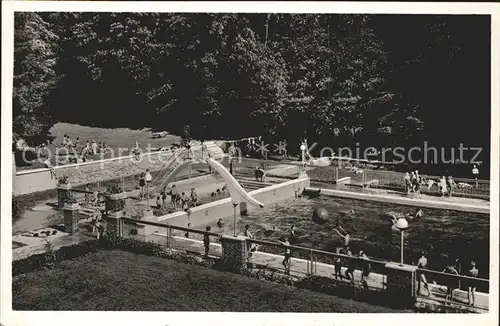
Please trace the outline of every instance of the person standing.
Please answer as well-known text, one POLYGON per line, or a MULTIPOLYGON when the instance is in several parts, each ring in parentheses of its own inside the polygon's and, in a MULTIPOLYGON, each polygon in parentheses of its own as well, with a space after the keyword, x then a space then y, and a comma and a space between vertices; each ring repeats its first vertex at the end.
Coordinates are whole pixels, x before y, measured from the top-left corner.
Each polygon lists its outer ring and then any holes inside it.
POLYGON ((478 182, 479 170, 477 166, 478 165, 473 165, 472 173, 475 180, 475 187, 478 188, 478 182))
POLYGON ((409 173, 407 172, 406 172, 404 177, 405 191, 409 196, 411 189, 411 178, 409 173))
POLYGON ((296 244, 297 242, 296 228, 295 225, 292 225, 290 229, 290 232, 289 237, 290 241, 292 244, 296 244))
POLYGON ((366 255, 363 250, 360 250, 358 256, 362 261, 362 273, 361 280, 363 287, 367 292, 368 289, 368 285, 367 280, 371 271, 371 265, 367 256, 366 255))
POLYGON ((191 188, 190 199, 191 202, 193 207, 198 205, 198 197, 196 193, 194 188, 191 188))
POLYGON ((447 186, 447 182, 445 176, 442 176, 440 180, 439 187, 440 185, 441 194, 443 198, 448 191, 447 186))
POLYGON ((171 200, 171 204, 172 204, 174 209, 176 209, 176 205, 178 200, 179 193, 177 187, 174 185, 172 185, 172 187, 170 191, 171 200))
MULTIPOLYGON (((254 251, 253 248, 252 243, 249 241, 247 241, 247 259, 251 258, 254 251)), ((248 239, 252 239, 254 238, 253 235, 250 230, 250 226, 247 224, 246 226, 245 224, 244 236, 248 238, 248 239)))
POLYGON ((92 152, 94 155, 97 154, 98 146, 95 140, 93 140, 92 143, 92 152))
POLYGON ((452 176, 448 176, 447 181, 448 191, 448 195, 451 199, 453 192, 454 187, 455 189, 456 184, 454 180, 453 181, 452 176))
MULTIPOLYGON (((353 282, 354 282, 354 277, 353 273, 355 269, 355 263, 354 259, 349 259, 348 263, 347 264, 347 268, 345 273, 345 277, 353 282)), ((346 254, 349 256, 354 258, 351 250, 348 246, 346 249, 346 254)))
MULTIPOLYGON (((421 290, 422 286, 427 290, 429 298, 432 294, 430 290, 425 274, 425 272, 421 271, 420 272, 420 276, 418 282, 418 294, 421 294, 421 290)), ((428 261, 426 255, 424 251, 422 251, 421 256, 418 261, 417 266, 417 268, 422 269, 426 269, 427 267, 428 261)))
MULTIPOLYGON (((468 279, 468 287, 467 285, 468 291, 468 303, 470 306, 474 306, 475 300, 476 281, 472 279, 468 279)), ((472 278, 477 278, 478 276, 478 268, 477 270, 475 261, 471 261, 470 263, 470 267, 468 271, 467 276, 471 277, 472 278)))

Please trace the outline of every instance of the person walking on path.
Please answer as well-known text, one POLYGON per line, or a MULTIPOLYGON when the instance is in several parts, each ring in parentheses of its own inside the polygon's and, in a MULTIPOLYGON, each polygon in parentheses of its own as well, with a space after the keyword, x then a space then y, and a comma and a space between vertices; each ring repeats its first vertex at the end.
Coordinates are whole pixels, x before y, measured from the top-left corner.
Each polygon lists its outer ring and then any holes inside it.
MULTIPOLYGON (((445 300, 444 304, 451 304, 453 300, 453 292, 457 287, 457 281, 455 278, 451 277, 446 277, 444 281, 446 288, 446 293, 445 300)), ((454 275, 459 275, 459 274, 455 267, 453 262, 450 260, 445 267, 442 272, 443 273, 454 275)))
MULTIPOLYGON (((425 274, 425 272, 421 271, 420 272, 420 276, 418 280, 418 291, 417 291, 420 296, 421 291, 422 285, 426 290, 430 298, 432 295, 425 274)), ((426 269, 427 267, 428 261, 426 255, 424 251, 422 251, 421 256, 418 261, 417 266, 420 269, 426 269)))
POLYGON ((448 191, 448 197, 452 198, 453 190, 456 186, 456 184, 452 177, 453 176, 448 176, 446 183, 447 183, 448 191))

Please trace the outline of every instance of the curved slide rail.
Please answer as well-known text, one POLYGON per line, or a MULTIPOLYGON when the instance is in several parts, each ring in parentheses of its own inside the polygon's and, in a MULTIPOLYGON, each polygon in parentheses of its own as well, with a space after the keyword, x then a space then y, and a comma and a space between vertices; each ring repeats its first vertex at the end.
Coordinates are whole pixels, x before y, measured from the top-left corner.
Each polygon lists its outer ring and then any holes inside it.
POLYGON ((242 202, 246 202, 253 205, 263 208, 264 205, 249 195, 238 182, 222 164, 211 158, 208 158, 208 162, 211 167, 220 174, 226 183, 232 200, 233 204, 237 205, 242 202))

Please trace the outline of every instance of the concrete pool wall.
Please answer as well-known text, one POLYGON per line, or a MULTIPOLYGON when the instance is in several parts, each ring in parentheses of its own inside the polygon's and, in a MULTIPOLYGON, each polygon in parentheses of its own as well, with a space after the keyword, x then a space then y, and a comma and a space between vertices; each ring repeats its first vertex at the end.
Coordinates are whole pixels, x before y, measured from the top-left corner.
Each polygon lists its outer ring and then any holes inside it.
MULTIPOLYGON (((192 208, 189 214, 183 211, 152 218, 148 219, 155 221, 160 222, 174 226, 186 227, 188 223, 191 223, 191 227, 195 227, 212 223, 216 223, 219 218, 223 218, 233 216, 234 212, 234 208, 230 197, 224 199, 209 203, 192 208)), ((287 199, 296 197, 304 189, 310 186, 310 178, 303 178, 286 181, 282 183, 259 189, 254 190, 249 192, 250 195, 265 205, 273 204, 287 199)), ((259 207, 247 206, 242 202, 236 209, 237 216, 240 216, 243 211, 251 212, 259 211, 259 207)), ((159 230, 153 227, 145 226, 146 230, 144 230, 145 236, 159 230)))
MULTIPOLYGON (((372 201, 417 207, 451 210, 484 214, 490 214, 490 207, 486 202, 482 201, 473 202, 472 200, 466 200, 460 197, 460 201, 451 201, 447 198, 444 198, 425 196, 425 198, 416 198, 399 196, 388 194, 364 193, 341 190, 329 189, 321 189, 321 195, 326 196, 359 200, 365 200, 372 201)), ((312 192, 318 192, 319 188, 307 188, 312 192)))

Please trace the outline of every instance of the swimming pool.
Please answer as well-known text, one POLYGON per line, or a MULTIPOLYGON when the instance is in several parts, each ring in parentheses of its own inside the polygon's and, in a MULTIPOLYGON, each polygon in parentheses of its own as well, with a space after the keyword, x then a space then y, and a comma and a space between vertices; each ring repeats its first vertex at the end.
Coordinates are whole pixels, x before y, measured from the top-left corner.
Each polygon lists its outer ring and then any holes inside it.
MULTIPOLYGON (((388 212, 401 215, 414 212, 417 208, 368 201, 334 198, 325 196, 311 199, 297 198, 284 201, 237 219, 236 227, 239 233, 243 233, 244 227, 248 224, 254 236, 259 239, 276 240, 288 234, 290 227, 295 224, 297 231, 297 239, 295 245, 334 252, 336 246, 342 245, 341 239, 334 230, 338 220, 344 229, 350 233, 352 250, 357 253, 362 248, 369 257, 385 260, 399 261, 400 253, 400 233, 391 231, 389 222, 380 218, 381 214, 388 212), (329 213, 329 221, 322 225, 315 224, 311 219, 313 208, 324 207, 329 213), (352 209, 355 213, 345 213, 352 209)), ((429 269, 442 270, 445 262, 444 254, 453 259, 459 258, 464 271, 471 259, 476 261, 481 277, 488 278, 489 272, 489 215, 454 211, 431 209, 424 209, 424 216, 421 221, 410 222, 404 238, 404 251, 405 263, 414 263, 418 260, 421 250, 428 250, 429 269)), ((233 234, 233 217, 224 218, 224 226, 220 228, 211 223, 212 229, 215 232, 233 234)))

